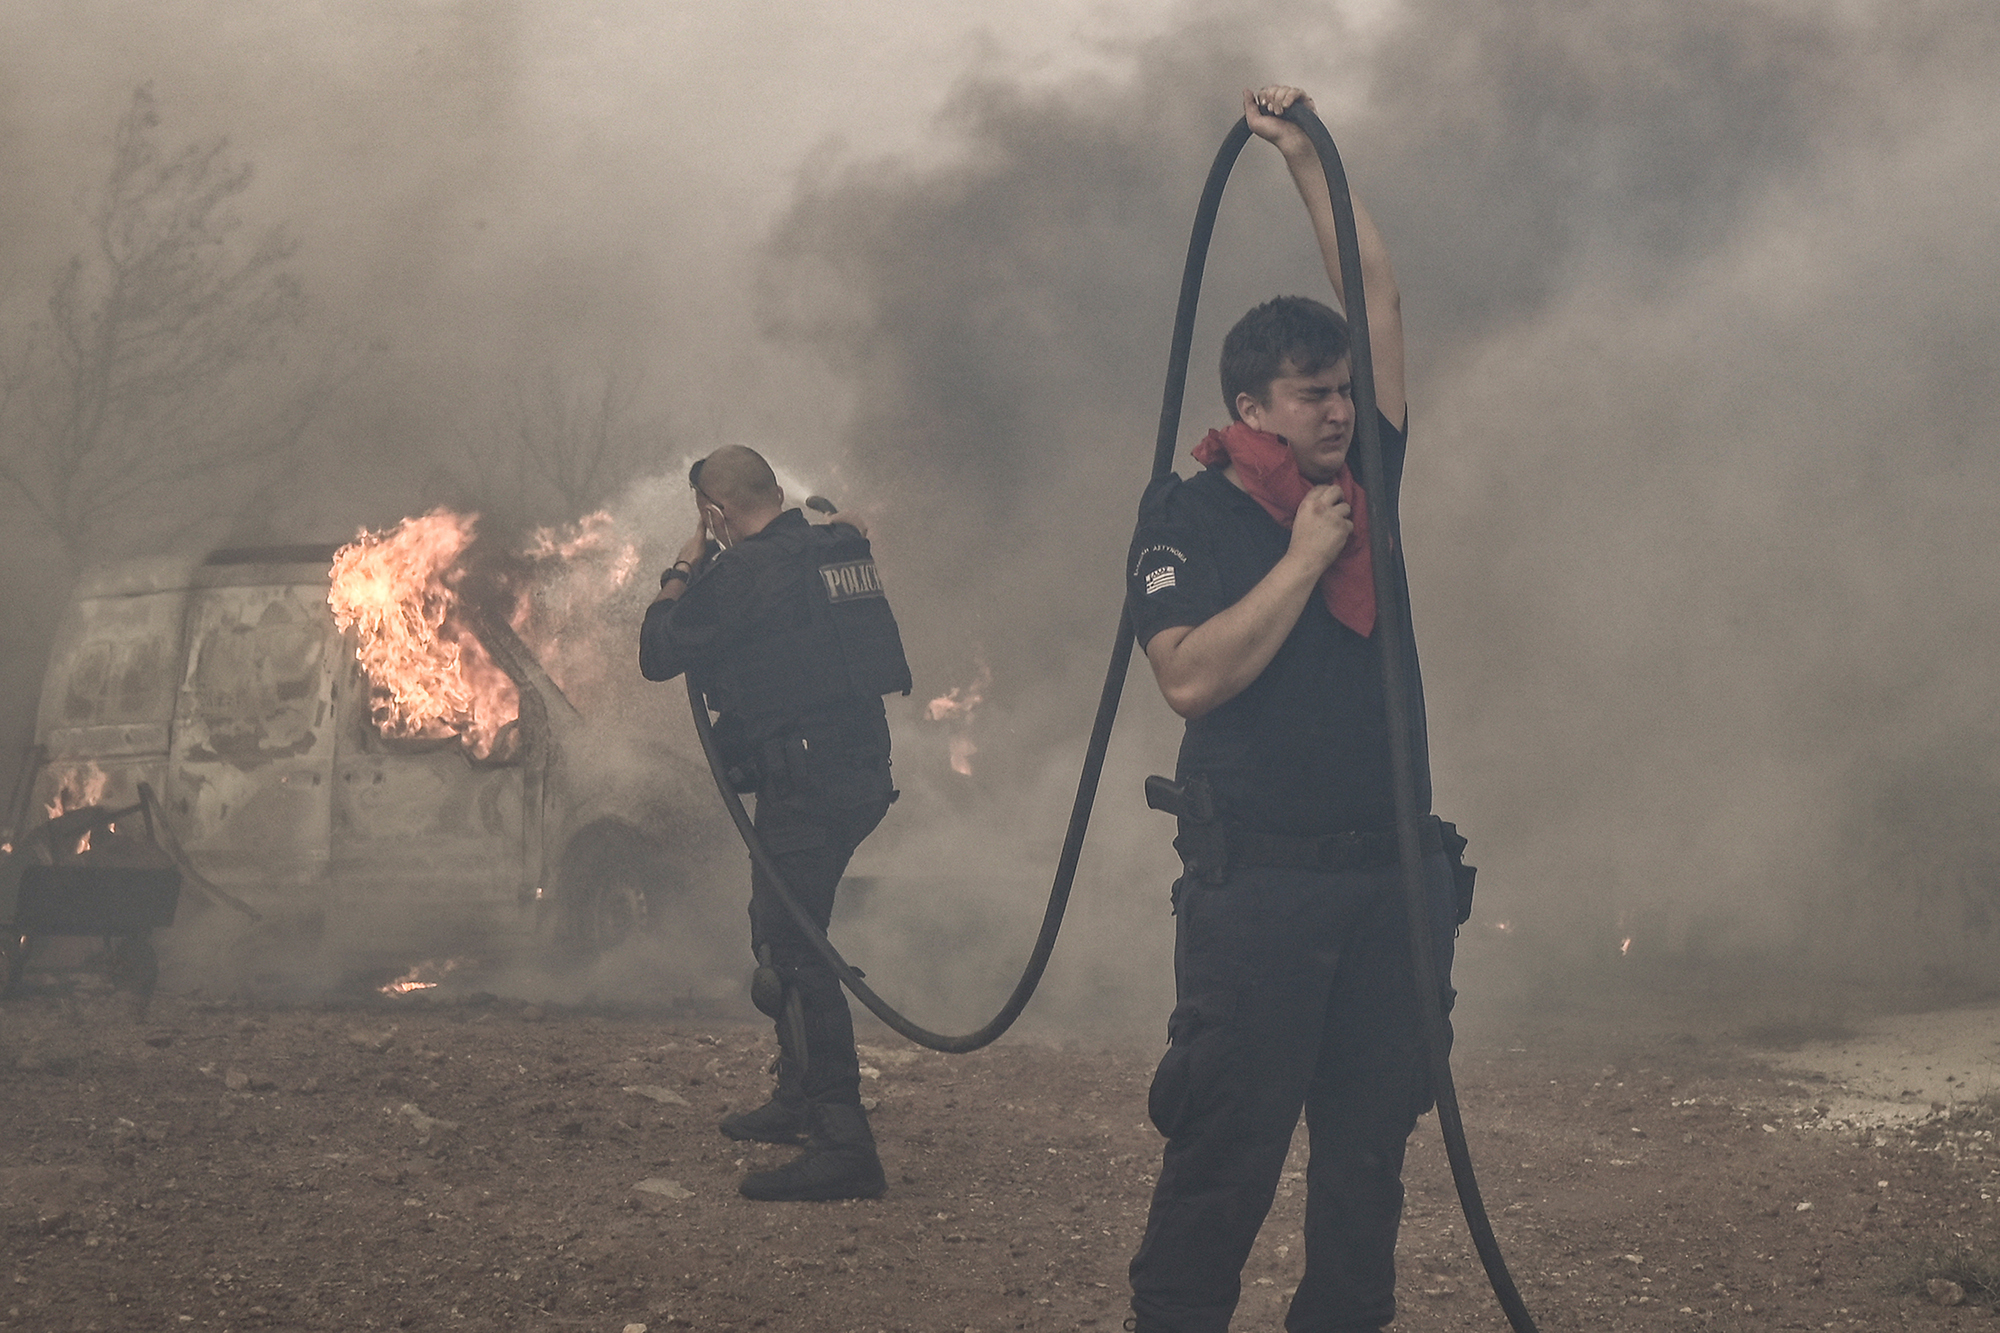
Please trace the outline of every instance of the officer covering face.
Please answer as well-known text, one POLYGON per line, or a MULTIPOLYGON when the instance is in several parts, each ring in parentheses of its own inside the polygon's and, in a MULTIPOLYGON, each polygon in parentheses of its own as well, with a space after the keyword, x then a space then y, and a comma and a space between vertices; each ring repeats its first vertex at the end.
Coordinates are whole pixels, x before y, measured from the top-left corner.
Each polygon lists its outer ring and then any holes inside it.
MULTIPOLYGON (((841 514, 818 526, 786 502, 768 462, 752 449, 732 445, 695 464, 697 522, 647 614, 640 635, 640 666, 647 680, 666 681, 686 671, 720 717, 715 731, 734 787, 755 796, 755 830, 795 897, 823 931, 830 920, 836 886, 855 848, 878 824, 897 795, 890 780, 890 744, 882 695, 911 691, 909 670, 861 521, 841 514)), ((780 1052, 775 1093, 764 1106, 725 1117, 720 1127, 731 1139, 806 1144, 804 1155, 773 1170, 749 1173, 740 1193, 761 1200, 821 1200, 880 1196, 886 1186, 860 1096, 851 1014, 839 982, 785 910, 765 874, 752 864, 752 948, 761 965, 752 995, 776 1021, 780 1052)))

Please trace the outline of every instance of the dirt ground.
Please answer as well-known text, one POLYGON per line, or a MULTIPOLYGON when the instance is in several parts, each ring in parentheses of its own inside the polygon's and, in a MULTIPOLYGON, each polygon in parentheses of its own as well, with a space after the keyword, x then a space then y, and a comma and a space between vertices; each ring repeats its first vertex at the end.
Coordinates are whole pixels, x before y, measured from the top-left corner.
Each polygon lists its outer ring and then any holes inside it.
MULTIPOLYGON (((162 993, 140 1013, 130 996, 72 977, 0 1006, 0 1328, 55 1330, 1116 1330, 1127 1312, 1124 1265, 1137 1242, 1160 1143, 1145 1119, 1145 1088, 1156 1051, 1005 1044, 956 1058, 867 1037, 867 1081, 891 1189, 878 1202, 753 1205, 734 1192, 744 1170, 778 1160, 786 1150, 732 1144, 713 1127, 766 1093, 769 1035, 746 1022, 668 1012, 586 1012, 442 992, 281 1007, 162 993)), ((1642 1033, 1586 1013, 1463 1030, 1454 1064, 1479 1175, 1502 1248, 1542 1330, 2000 1327, 2000 1098, 1921 1053, 1903 1088, 1873 1093, 1789 1053, 1674 1029, 1671 1019, 1642 1033)), ((1410 1157, 1399 1329, 1504 1329, 1463 1226, 1433 1115, 1420 1126, 1410 1157)), ((1302 1192, 1295 1159, 1247 1273, 1236 1329, 1276 1330, 1296 1275, 1302 1192)))

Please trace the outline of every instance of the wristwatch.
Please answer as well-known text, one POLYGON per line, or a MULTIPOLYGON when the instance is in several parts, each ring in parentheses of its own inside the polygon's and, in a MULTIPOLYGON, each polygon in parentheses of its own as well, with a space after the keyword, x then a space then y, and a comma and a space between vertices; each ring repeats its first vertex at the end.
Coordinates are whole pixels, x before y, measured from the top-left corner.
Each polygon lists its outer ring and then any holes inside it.
POLYGON ((687 581, 691 576, 690 569, 682 562, 678 562, 664 571, 660 577, 660 586, 663 590, 673 580, 687 581))

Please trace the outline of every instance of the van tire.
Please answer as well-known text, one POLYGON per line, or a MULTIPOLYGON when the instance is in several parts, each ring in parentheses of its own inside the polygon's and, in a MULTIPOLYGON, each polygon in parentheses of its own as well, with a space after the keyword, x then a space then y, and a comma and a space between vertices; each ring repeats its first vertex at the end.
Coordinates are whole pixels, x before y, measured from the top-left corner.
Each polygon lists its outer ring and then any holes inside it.
POLYGON ((558 865, 557 886, 557 955, 569 962, 588 962, 634 937, 656 932, 661 926, 663 912, 679 883, 671 872, 665 848, 632 826, 615 820, 606 820, 586 827, 571 838, 558 865))

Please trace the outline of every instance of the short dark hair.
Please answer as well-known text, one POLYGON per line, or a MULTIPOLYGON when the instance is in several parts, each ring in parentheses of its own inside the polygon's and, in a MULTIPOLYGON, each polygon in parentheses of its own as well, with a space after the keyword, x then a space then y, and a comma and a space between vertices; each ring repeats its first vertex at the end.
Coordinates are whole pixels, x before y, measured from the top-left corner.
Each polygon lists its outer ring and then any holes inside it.
POLYGON ((1282 295, 1253 308, 1240 319, 1224 338, 1220 361, 1220 375, 1223 398, 1232 420, 1241 420, 1236 405, 1238 394, 1249 393, 1257 402, 1267 404, 1272 381, 1285 374, 1314 376, 1349 355, 1352 345, 1345 317, 1316 299, 1282 295))

